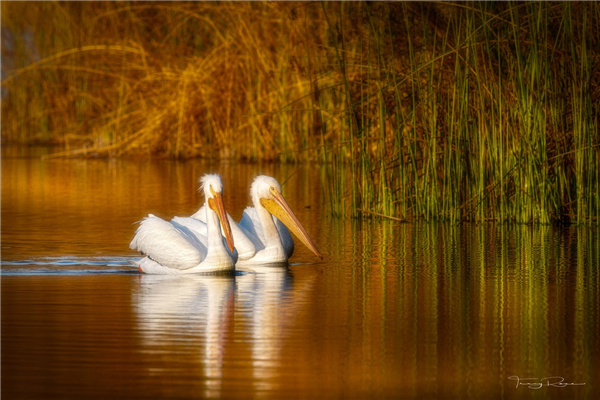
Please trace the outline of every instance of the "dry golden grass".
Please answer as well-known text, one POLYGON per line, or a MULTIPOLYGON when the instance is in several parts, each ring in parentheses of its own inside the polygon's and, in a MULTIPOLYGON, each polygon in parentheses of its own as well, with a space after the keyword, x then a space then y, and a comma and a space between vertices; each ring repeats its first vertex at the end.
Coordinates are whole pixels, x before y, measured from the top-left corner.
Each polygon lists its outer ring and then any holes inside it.
MULTIPOLYGON (((313 142, 309 137, 312 97, 311 81, 307 76, 305 55, 306 41, 322 40, 322 25, 309 13, 314 6, 278 3, 218 3, 214 2, 166 3, 111 3, 101 2, 79 3, 39 3, 2 3, 3 47, 3 58, 12 58, 6 68, 11 70, 1 85, 8 94, 2 105, 3 122, 2 137, 4 141, 33 142, 57 142, 65 145, 65 154, 121 155, 142 153, 178 157, 265 159, 298 159, 298 150, 313 142)), ((329 79, 325 77, 319 82, 326 85, 329 79)))

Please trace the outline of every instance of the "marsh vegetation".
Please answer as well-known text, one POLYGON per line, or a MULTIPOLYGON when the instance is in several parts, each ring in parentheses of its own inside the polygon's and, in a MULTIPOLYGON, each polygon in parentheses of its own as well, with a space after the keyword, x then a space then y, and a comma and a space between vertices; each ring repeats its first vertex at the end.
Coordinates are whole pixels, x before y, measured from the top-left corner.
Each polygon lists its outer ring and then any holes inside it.
POLYGON ((600 220, 600 152, 599 125, 600 83, 600 6, 594 2, 471 2, 465 3, 267 2, 89 2, 2 2, 2 143, 40 143, 61 145, 53 157, 76 156, 118 157, 138 155, 298 163, 298 167, 319 166, 325 200, 332 214, 342 216, 367 216, 377 213, 405 220, 598 224, 600 220))

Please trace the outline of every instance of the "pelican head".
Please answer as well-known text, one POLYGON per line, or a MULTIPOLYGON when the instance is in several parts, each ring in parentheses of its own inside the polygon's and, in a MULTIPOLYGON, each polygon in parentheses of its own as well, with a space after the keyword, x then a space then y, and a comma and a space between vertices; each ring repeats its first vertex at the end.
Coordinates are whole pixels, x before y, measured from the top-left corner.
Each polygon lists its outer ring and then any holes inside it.
POLYGON ((208 208, 216 213, 219 219, 223 233, 226 239, 229 249, 233 254, 234 248, 234 244, 233 237, 230 226, 224 206, 222 197, 223 185, 220 176, 215 174, 206 174, 199 179, 200 187, 200 191, 203 191, 208 205, 208 208))
POLYGON ((270 213, 276 217, 287 226, 292 233, 319 258, 323 258, 313 242, 289 206, 281 193, 281 187, 277 180, 268 176, 261 175, 255 178, 250 190, 251 197, 255 206, 261 205, 270 213))

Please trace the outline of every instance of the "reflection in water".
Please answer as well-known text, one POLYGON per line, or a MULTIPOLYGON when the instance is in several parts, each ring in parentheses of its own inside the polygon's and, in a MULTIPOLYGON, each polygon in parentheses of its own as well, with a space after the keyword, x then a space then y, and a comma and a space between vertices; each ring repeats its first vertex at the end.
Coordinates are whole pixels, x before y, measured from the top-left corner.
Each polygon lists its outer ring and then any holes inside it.
POLYGON ((290 308, 294 303, 294 295, 296 291, 292 291, 292 276, 286 266, 253 266, 251 271, 239 276, 237 280, 238 295, 237 299, 240 305, 240 312, 239 317, 244 319, 243 323, 249 326, 249 334, 252 345, 251 353, 252 357, 252 379, 255 390, 265 391, 273 390, 275 372, 281 364, 282 341, 285 337, 285 318, 294 319, 294 309, 290 308))
POLYGON ((546 387, 535 392, 551 398, 598 398, 600 346, 600 241, 598 229, 487 225, 405 224, 376 220, 341 220, 328 217, 320 207, 322 195, 309 184, 316 176, 304 168, 284 185, 284 195, 326 258, 320 262, 303 246, 297 246, 291 267, 267 267, 230 276, 163 277, 138 275, 126 262, 139 256, 127 250, 138 220, 151 211, 165 218, 193 213, 201 202, 195 182, 203 173, 219 171, 227 188, 223 199, 236 220, 249 202, 248 185, 260 172, 284 180, 297 166, 210 164, 195 162, 111 160, 30 160, 2 158, 2 322, 2 396, 8 398, 38 399, 175 398, 415 398, 509 399, 527 396, 508 377, 564 376, 565 382, 587 383, 566 388, 546 387))
MULTIPOLYGON (((287 330, 295 319, 298 308, 305 304, 312 288, 312 279, 303 279, 298 285, 294 285, 293 277, 287 266, 254 266, 250 270, 231 276, 200 275, 196 276, 168 276, 140 275, 138 288, 133 294, 133 305, 137 316, 138 328, 142 335, 143 345, 150 353, 161 354, 168 348, 173 352, 173 346, 182 348, 176 352, 194 351, 197 355, 198 373, 194 378, 204 383, 203 396, 213 398, 222 397, 224 388, 224 360, 228 341, 242 340, 249 348, 240 351, 251 351, 250 380, 256 390, 265 391, 273 390, 278 384, 276 379, 279 370, 284 367, 281 363, 284 340, 289 336, 287 330), (243 327, 238 333, 237 327, 243 327)), ((164 373, 161 369, 151 368, 149 372, 164 373)))
POLYGON ((193 275, 183 276, 140 275, 139 288, 134 294, 133 303, 137 312, 139 328, 146 347, 153 348, 163 346, 166 342, 177 343, 180 338, 186 338, 194 344, 185 343, 187 348, 199 346, 198 359, 205 369, 198 377, 206 380, 205 397, 220 397, 223 372, 224 341, 227 331, 227 326, 233 310, 234 276, 193 275))
MULTIPOLYGON (((598 232, 592 229, 537 227, 470 226, 381 224, 368 222, 356 226, 341 224, 335 227, 336 236, 344 236, 349 246, 352 269, 347 276, 340 277, 339 272, 327 274, 325 284, 331 309, 345 311, 332 314, 333 320, 323 328, 333 334, 336 326, 358 321, 346 340, 329 343, 337 348, 328 351, 339 356, 332 359, 329 368, 350 363, 347 373, 361 376, 367 385, 379 388, 403 387, 415 398, 434 397, 442 392, 450 398, 466 398, 471 393, 492 393, 496 396, 506 395, 508 376, 566 375, 574 382, 596 381, 593 364, 600 351, 598 336, 599 307, 598 232), (361 351, 347 359, 345 343, 354 343, 361 351), (346 278, 351 291, 333 289, 340 280, 346 278), (401 382, 395 381, 389 370, 398 371, 402 377, 401 382), (370 366, 367 371, 358 371, 353 366, 370 366)), ((577 388, 576 396, 589 393, 589 388, 577 388)), ((562 393, 567 399, 574 394, 562 393)))

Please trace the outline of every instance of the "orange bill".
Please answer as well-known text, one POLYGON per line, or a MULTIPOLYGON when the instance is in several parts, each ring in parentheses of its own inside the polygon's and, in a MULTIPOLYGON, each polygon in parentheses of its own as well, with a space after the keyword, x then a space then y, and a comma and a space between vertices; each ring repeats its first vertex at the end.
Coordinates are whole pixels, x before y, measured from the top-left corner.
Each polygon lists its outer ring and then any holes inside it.
POLYGON ((212 194, 214 197, 208 199, 208 204, 211 209, 216 212, 220 221, 222 229, 224 235, 229 249, 233 254, 234 248, 234 242, 233 237, 230 226, 225 209, 221 193, 213 191, 212 186, 210 189, 212 194))
POLYGON ((263 206, 273 215, 283 222, 297 238, 319 258, 323 260, 323 256, 320 253, 310 237, 295 215, 292 211, 282 195, 275 189, 271 187, 271 193, 275 200, 261 198, 260 201, 263 206))

